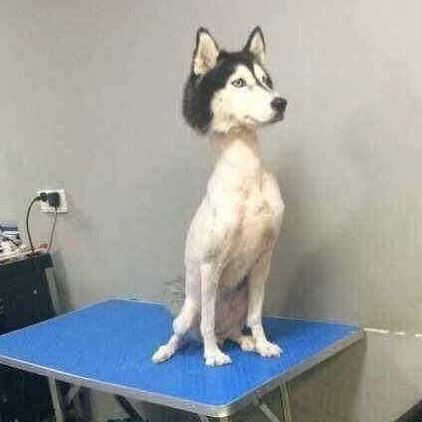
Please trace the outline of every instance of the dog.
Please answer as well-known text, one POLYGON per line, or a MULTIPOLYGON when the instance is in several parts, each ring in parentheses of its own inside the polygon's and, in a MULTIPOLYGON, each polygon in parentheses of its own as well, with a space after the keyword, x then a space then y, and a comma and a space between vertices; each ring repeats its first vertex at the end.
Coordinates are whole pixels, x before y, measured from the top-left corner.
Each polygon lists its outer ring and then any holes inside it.
POLYGON ((278 184, 274 176, 264 168, 260 156, 256 130, 262 126, 283 120, 287 101, 274 91, 272 80, 265 66, 266 47, 263 32, 259 26, 251 32, 243 49, 236 52, 228 52, 220 48, 208 30, 200 28, 197 33, 190 74, 184 89, 183 108, 184 118, 190 126, 200 133, 209 134, 218 158, 212 175, 208 183, 206 195, 195 214, 187 234, 185 254, 185 299, 180 312, 173 322, 173 333, 167 344, 160 346, 151 358, 155 363, 166 361, 174 355, 188 333, 196 330, 200 332, 204 347, 205 365, 218 366, 231 363, 231 358, 220 349, 225 340, 235 341, 244 351, 255 352, 265 357, 279 357, 282 351, 279 346, 268 341, 262 325, 262 313, 265 285, 269 274, 271 260, 282 222, 284 207, 278 184))

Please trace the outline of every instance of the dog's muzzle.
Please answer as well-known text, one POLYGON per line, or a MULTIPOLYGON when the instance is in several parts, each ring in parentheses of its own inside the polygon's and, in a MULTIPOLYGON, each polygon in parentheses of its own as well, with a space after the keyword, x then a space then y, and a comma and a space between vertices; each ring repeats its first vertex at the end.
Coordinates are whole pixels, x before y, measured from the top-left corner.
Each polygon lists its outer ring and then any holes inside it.
POLYGON ((271 108, 276 112, 280 114, 284 113, 286 109, 287 105, 287 100, 281 97, 276 97, 272 100, 271 104, 271 108))
POLYGON ((281 97, 275 97, 271 102, 271 107, 275 113, 274 118, 270 121, 273 123, 281 120, 284 118, 284 114, 287 107, 287 100, 281 97))

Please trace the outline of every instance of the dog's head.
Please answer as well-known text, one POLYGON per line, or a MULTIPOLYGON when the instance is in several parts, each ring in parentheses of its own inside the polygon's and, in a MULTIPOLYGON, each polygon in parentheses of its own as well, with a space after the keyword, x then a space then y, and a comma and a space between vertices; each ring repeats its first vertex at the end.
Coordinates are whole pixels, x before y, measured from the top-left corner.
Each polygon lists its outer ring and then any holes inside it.
POLYGON ((232 129, 252 128, 282 120, 286 109, 287 101, 274 91, 272 81, 265 67, 265 42, 261 28, 256 27, 250 35, 244 48, 237 52, 227 52, 221 49, 208 31, 202 27, 197 31, 196 45, 193 56, 191 73, 185 87, 183 105, 183 115, 190 126, 203 133, 208 131, 227 132, 232 129))

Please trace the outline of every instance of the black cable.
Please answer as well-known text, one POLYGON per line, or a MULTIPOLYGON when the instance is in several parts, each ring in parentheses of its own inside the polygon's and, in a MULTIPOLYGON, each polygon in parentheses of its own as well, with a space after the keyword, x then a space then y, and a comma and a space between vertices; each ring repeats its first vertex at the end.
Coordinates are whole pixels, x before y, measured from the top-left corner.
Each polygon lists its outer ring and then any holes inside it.
POLYGON ((53 239, 55 231, 57 219, 58 212, 57 211, 57 207, 55 207, 55 213, 54 218, 50 235, 48 246, 46 251, 47 253, 49 252, 51 248, 53 243, 53 239))
POLYGON ((36 254, 35 253, 35 252, 29 226, 29 218, 31 210, 35 202, 36 202, 42 199, 41 198, 40 196, 36 196, 38 197, 34 197, 31 202, 27 209, 26 216, 26 230, 28 239, 30 244, 32 255, 36 254))
POLYGON ((32 255, 34 255, 35 251, 30 230, 29 219, 31 210, 35 202, 40 201, 48 202, 49 205, 54 207, 55 211, 55 214, 51 231, 48 245, 46 253, 50 251, 53 241, 54 234, 56 226, 57 218, 57 213, 58 215, 57 209, 60 204, 60 195, 56 192, 47 193, 42 191, 38 196, 34 197, 31 202, 27 209, 26 216, 26 229, 27 235, 30 245, 32 255))
POLYGON ((31 210, 35 202, 37 202, 41 200, 45 201, 47 197, 46 194, 43 193, 38 196, 34 197, 31 202, 27 209, 26 216, 26 231, 28 239, 30 244, 31 250, 31 255, 29 256, 29 260, 33 266, 34 274, 41 279, 43 279, 43 273, 44 271, 39 265, 37 257, 35 256, 35 252, 31 234, 30 232, 29 219, 31 210))

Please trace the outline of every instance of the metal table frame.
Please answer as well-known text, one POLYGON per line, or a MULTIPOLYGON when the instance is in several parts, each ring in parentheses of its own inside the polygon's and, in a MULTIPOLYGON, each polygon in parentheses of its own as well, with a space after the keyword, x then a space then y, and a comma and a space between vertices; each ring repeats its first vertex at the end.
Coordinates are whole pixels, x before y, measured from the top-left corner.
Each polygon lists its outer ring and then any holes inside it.
MULTIPOLYGON (((280 396, 282 408, 282 420, 269 408, 269 406, 260 399, 256 399, 252 404, 256 405, 270 422, 293 422, 290 404, 290 397, 288 382, 282 382, 279 387, 280 396)), ((54 409, 56 422, 66 422, 65 403, 70 404, 75 396, 76 397, 81 387, 73 385, 65 397, 62 397, 57 381, 51 377, 48 378, 51 397, 54 409)), ((137 418, 139 421, 143 421, 142 417, 126 398, 122 396, 116 395, 115 397, 119 403, 129 416, 137 418)), ((209 422, 213 419, 206 415, 198 413, 197 415, 201 422, 209 422)), ((231 415, 219 416, 217 420, 224 422, 230 422, 232 414, 231 415)))
POLYGON ((149 402, 191 412, 197 414, 203 422, 210 421, 209 417, 218 419, 225 422, 229 422, 231 416, 239 410, 252 403, 258 406, 270 422, 293 422, 290 404, 289 381, 293 379, 310 368, 315 366, 361 339, 364 335, 362 329, 353 335, 339 341, 323 353, 297 367, 292 371, 274 379, 250 395, 232 404, 221 406, 206 406, 202 404, 179 400, 169 397, 153 397, 146 393, 131 389, 101 382, 97 383, 91 380, 85 379, 56 371, 51 371, 46 368, 8 358, 0 357, 0 363, 12 367, 45 376, 48 378, 52 401, 57 422, 66 422, 65 405, 71 402, 78 392, 79 388, 84 387, 139 401, 149 402), (262 401, 262 397, 269 392, 279 388, 283 412, 282 419, 275 415, 273 411, 262 401), (58 384, 60 380, 72 386, 67 395, 63 398, 58 384))
POLYGON ((209 405, 156 393, 151 393, 130 387, 103 382, 64 372, 6 356, 0 356, 0 364, 27 371, 47 377, 49 384, 52 401, 57 422, 66 422, 65 408, 78 396, 78 391, 82 387, 108 393, 120 398, 142 402, 147 402, 197 414, 202 422, 218 419, 226 422, 230 421, 230 417, 240 410, 251 404, 257 405, 270 422, 292 422, 289 394, 289 382, 293 379, 307 370, 315 366, 363 338, 365 333, 357 327, 354 332, 333 343, 321 352, 269 380, 250 393, 231 403, 223 405, 209 405), (282 420, 262 401, 264 396, 275 389, 279 390, 282 407, 282 420), (64 398, 59 383, 65 382, 71 386, 64 398))

